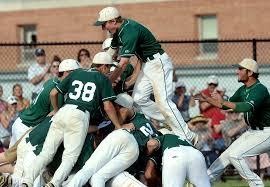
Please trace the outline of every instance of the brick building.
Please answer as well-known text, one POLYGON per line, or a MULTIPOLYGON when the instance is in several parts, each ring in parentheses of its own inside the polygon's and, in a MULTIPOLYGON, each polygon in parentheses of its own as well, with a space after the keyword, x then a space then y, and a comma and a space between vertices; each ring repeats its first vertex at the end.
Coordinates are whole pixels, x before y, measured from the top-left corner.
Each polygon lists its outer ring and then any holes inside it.
MULTIPOLYGON (((98 11, 105 6, 112 5, 118 7, 123 16, 132 18, 144 24, 151 29, 159 40, 182 40, 205 39, 228 39, 251 38, 265 38, 269 36, 268 30, 270 23, 270 19, 263 19, 270 16, 270 1, 266 0, 228 0, 224 1, 216 0, 176 0, 172 1, 148 0, 141 0, 133 1, 129 0, 101 1, 95 0, 91 1, 51 0, 41 0, 37 1, 29 0, 17 0, 11 1, 5 0, 0 2, 0 43, 21 42, 56 42, 79 41, 102 41, 107 36, 107 32, 101 32, 99 27, 90 26, 97 17, 98 11)), ((24 60, 21 55, 31 56, 33 50, 29 49, 15 48, 12 50, 14 55, 8 58, 9 64, 11 65, 8 69, 13 70, 17 70, 28 65, 21 64, 24 60)), ((217 56, 217 44, 205 44, 194 50, 186 56, 200 56, 196 59, 204 58, 204 56, 198 55, 202 50, 214 58, 217 56)), ((230 50, 235 51, 234 47, 230 49, 224 47, 219 49, 220 55, 229 54, 230 50)), ((7 53, 7 49, 0 49, 0 65, 7 60, 2 56, 7 53)), ((169 46, 175 51, 179 52, 176 56, 183 56, 178 46, 169 46)), ((188 46, 187 47, 194 48, 194 46, 188 46)), ((180 61, 175 63, 179 65, 180 61)))

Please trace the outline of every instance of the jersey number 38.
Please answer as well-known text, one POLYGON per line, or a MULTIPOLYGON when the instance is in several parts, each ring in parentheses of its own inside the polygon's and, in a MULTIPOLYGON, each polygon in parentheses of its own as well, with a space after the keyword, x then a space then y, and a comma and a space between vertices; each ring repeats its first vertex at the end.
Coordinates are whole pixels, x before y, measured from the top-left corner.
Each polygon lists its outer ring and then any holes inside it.
POLYGON ((69 93, 69 98, 75 100, 79 99, 81 97, 82 100, 86 102, 90 102, 93 98, 95 93, 96 87, 96 85, 94 83, 90 82, 84 83, 78 80, 75 80, 72 82, 72 86, 75 86, 74 91, 73 93, 69 93))

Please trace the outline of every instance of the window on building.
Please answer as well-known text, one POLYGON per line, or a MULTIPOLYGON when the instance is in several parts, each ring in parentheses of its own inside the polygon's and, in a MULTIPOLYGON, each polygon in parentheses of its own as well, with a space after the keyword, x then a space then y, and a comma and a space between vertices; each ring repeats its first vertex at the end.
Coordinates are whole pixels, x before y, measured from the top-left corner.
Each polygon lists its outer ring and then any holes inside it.
MULTIPOLYGON (((217 15, 204 15, 198 17, 199 27, 199 36, 201 40, 217 40, 218 38, 217 18, 216 16, 217 15)), ((200 46, 200 52, 202 56, 215 57, 216 57, 218 50, 218 43, 212 42, 214 43, 208 42, 210 43, 201 43, 200 46)))
MULTIPOLYGON (((30 44, 36 44, 37 42, 37 36, 36 25, 30 24, 32 25, 21 25, 19 26, 20 36, 20 41, 21 43, 30 44)), ((34 52, 35 50, 35 46, 33 45, 27 45, 21 47, 21 58, 23 63, 27 63, 29 64, 34 62, 35 60, 34 52)))

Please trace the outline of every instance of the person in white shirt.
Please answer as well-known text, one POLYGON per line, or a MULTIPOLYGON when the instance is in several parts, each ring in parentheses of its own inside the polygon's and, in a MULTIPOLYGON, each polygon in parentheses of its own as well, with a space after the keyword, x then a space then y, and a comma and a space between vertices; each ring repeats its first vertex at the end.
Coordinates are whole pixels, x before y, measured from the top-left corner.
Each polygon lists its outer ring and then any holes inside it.
POLYGON ((28 72, 28 79, 34 86, 34 87, 32 91, 32 101, 38 95, 39 91, 42 87, 43 83, 44 85, 46 74, 47 74, 50 67, 50 65, 46 63, 46 57, 45 50, 41 48, 37 48, 35 51, 36 61, 37 62, 33 64, 29 67, 28 72))

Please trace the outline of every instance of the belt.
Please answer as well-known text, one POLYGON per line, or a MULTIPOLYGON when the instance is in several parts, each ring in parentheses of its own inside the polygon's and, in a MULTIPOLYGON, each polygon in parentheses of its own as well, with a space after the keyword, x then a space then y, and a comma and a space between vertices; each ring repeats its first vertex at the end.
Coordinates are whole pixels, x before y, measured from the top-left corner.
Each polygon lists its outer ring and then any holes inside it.
POLYGON ((153 60, 159 56, 160 56, 165 53, 163 52, 165 51, 160 51, 162 52, 159 52, 151 56, 148 56, 145 61, 145 62, 153 60))
POLYGON ((84 107, 82 106, 78 106, 77 104, 77 109, 83 111, 81 112, 86 112, 88 110, 84 107))
POLYGON ((264 130, 264 127, 261 127, 251 126, 251 129, 254 130, 264 130))

